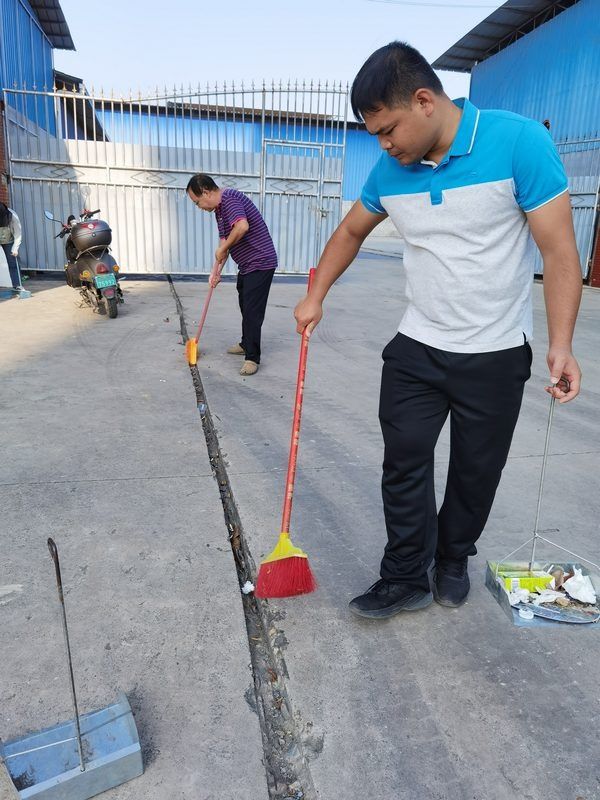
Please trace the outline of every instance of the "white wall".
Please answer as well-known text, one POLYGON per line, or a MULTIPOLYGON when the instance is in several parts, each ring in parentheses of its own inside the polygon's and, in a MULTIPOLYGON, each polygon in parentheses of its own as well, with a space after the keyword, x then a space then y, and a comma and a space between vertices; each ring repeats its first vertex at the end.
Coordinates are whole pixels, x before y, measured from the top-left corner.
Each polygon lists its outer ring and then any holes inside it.
MULTIPOLYGON (((378 226, 368 238, 369 239, 384 237, 389 238, 395 238, 401 241, 401 237, 390 219, 388 218, 378 226)), ((343 201, 342 206, 342 218, 347 214, 353 204, 354 201, 343 201)))

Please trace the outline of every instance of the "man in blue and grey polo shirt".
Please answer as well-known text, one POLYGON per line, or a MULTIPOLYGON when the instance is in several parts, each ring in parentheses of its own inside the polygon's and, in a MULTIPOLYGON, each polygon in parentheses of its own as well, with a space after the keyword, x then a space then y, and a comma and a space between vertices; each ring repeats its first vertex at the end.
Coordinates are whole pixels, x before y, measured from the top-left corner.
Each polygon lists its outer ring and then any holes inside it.
POLYGON ((581 375, 571 345, 582 285, 565 173, 547 130, 541 124, 509 112, 479 110, 467 100, 452 102, 425 58, 410 46, 395 41, 372 54, 354 80, 351 99, 354 112, 385 151, 373 169, 357 202, 332 236, 321 257, 311 291, 295 310, 299 332, 313 328, 322 317, 322 303, 330 287, 352 262, 366 236, 388 215, 403 237, 408 306, 395 337, 384 349, 379 417, 385 442, 382 489, 388 539, 381 566, 381 579, 349 604, 356 615, 382 619, 404 610, 423 608, 435 600, 452 608, 465 602, 469 589, 467 562, 487 521, 517 421, 525 382, 530 378, 532 322, 532 238, 541 251, 544 263, 544 289, 549 331, 549 391, 563 404, 578 395, 581 375), (444 502, 437 513, 433 480, 433 450, 447 415, 451 418, 451 454, 444 502), (432 596, 427 573, 434 561, 432 596))

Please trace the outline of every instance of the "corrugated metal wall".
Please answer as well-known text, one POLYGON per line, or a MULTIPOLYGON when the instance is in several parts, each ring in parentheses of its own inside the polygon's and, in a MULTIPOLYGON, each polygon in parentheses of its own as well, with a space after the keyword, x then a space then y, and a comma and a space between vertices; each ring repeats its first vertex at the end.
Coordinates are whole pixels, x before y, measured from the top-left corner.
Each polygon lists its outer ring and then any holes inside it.
MULTIPOLYGON (((583 277, 588 277, 595 224, 600 178, 600 4, 597 0, 582 0, 578 3, 513 43, 505 49, 474 67, 472 73, 470 97, 478 107, 506 109, 540 121, 549 120, 551 134, 556 142, 568 175, 576 236, 583 277)), ((536 257, 535 273, 541 274, 543 267, 539 252, 536 257)))
POLYGON ((34 88, 41 90, 45 88, 51 89, 53 84, 53 66, 52 47, 42 30, 33 11, 26 0, 3 0, 0 4, 0 38, 2 45, 2 57, 0 63, 0 78, 3 87, 34 88))
POLYGON ((550 119, 552 136, 557 141, 597 137, 600 129, 600 3, 596 0, 581 0, 577 4, 473 68, 470 95, 473 102, 481 108, 500 108, 513 111, 540 121, 550 119))
POLYGON ((346 155, 343 186, 343 199, 353 201, 359 198, 365 181, 371 169, 382 153, 377 137, 372 136, 364 129, 347 129, 346 146, 346 155))
MULTIPOLYGON (((35 14, 26 0, 0 0, 0 88, 53 89, 53 48, 40 26, 35 14)), ((17 109, 26 119, 37 120, 40 125, 43 118, 43 108, 37 106, 35 98, 21 98, 21 106, 17 109)))

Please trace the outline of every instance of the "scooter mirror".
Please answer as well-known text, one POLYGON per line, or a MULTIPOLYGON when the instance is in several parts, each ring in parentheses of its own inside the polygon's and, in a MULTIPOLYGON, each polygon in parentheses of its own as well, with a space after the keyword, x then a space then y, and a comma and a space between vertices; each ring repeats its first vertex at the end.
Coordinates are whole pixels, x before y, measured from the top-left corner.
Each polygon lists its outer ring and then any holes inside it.
POLYGON ((47 210, 45 210, 44 213, 45 216, 48 220, 55 221, 51 212, 47 210))

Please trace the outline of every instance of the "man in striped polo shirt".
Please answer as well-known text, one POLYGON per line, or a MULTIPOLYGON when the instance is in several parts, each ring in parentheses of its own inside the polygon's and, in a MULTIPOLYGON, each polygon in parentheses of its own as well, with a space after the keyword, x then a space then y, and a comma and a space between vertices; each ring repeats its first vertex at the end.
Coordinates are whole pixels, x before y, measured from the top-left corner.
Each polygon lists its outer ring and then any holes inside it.
POLYGON ((259 367, 261 355, 261 330, 264 319, 269 292, 277 264, 277 255, 268 229, 259 211, 249 198, 235 189, 220 189, 211 176, 201 173, 193 176, 187 186, 187 194, 198 208, 215 214, 220 241, 215 253, 215 266, 209 278, 210 285, 214 287, 219 283, 222 270, 230 254, 239 268, 237 283, 238 298, 242 317, 242 340, 228 349, 227 353, 246 356, 240 372, 243 376, 255 374, 259 367))
POLYGON ((352 262, 366 236, 389 215, 403 238, 408 304, 397 333, 384 350, 379 414, 385 444, 382 491, 388 540, 381 565, 380 580, 349 604, 358 616, 377 618, 426 607, 433 600, 452 608, 464 603, 469 591, 467 564, 487 520, 509 449, 531 363, 532 311, 532 237, 544 261, 544 290, 549 332, 549 392, 563 404, 579 393, 581 373, 570 346, 583 287, 565 173, 547 130, 539 123, 505 111, 479 111, 469 100, 451 101, 428 62, 412 47, 395 41, 372 54, 355 77, 351 96, 353 111, 385 150, 373 169, 357 202, 332 236, 321 257, 311 292, 295 309, 299 333, 318 324, 327 291, 352 262), (434 490, 434 447, 448 414, 451 420, 451 451, 444 500, 438 514, 434 490), (427 572, 433 562, 433 596, 427 572))

